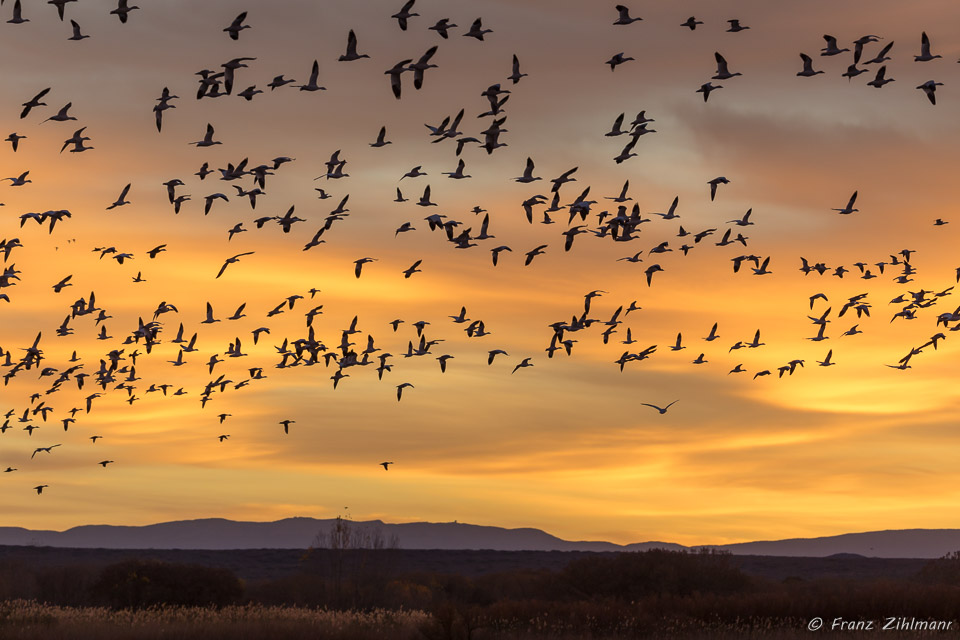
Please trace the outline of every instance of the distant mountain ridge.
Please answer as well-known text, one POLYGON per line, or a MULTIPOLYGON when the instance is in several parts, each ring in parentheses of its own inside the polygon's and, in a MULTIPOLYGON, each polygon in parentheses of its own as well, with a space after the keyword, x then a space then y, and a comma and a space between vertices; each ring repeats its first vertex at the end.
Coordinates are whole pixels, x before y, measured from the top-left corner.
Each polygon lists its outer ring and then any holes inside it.
MULTIPOLYGON (((869 557, 894 558, 935 558, 960 549, 960 529, 924 529, 894 530, 844 534, 835 536, 688 547, 673 543, 653 541, 623 545, 602 541, 567 541, 535 528, 510 529, 461 523, 407 523, 393 524, 375 520, 349 523, 353 528, 369 532, 378 531, 386 542, 395 539, 399 547, 405 549, 482 549, 504 551, 640 551, 656 548, 676 550, 690 548, 713 548, 739 555, 757 555, 803 557, 822 557, 840 554, 857 554, 869 557)), ((226 550, 231 549, 301 549, 317 545, 336 520, 297 517, 270 522, 241 522, 218 518, 167 522, 142 526, 84 525, 63 531, 33 530, 16 527, 0 527, 0 545, 68 547, 73 548, 226 550)))

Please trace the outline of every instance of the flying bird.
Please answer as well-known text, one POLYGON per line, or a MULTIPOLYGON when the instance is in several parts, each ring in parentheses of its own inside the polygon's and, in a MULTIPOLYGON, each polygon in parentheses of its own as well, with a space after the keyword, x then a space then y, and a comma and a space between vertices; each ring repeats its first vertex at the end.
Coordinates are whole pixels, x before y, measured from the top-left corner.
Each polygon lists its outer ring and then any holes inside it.
POLYGON ((231 39, 237 41, 239 38, 239 34, 241 30, 251 28, 250 25, 243 24, 247 16, 247 12, 245 11, 237 16, 228 27, 224 28, 223 31, 228 33, 231 39))
POLYGON ((415 16, 419 16, 419 14, 410 12, 416 0, 408 0, 397 13, 394 14, 390 17, 397 19, 399 25, 401 30, 406 31, 408 26, 408 19, 415 16))
POLYGON ((366 54, 357 54, 357 38, 353 29, 351 29, 348 34, 346 52, 338 58, 338 61, 353 61, 364 58, 369 58, 370 56, 366 54))
POLYGON ((238 254, 226 259, 220 269, 215 279, 216 279, 223 275, 228 265, 239 262, 240 257, 255 254, 251 251, 238 254))
POLYGON ((858 191, 855 191, 850 198, 846 206, 840 209, 834 207, 832 210, 836 211, 840 214, 844 214, 844 215, 859 211, 860 210, 853 207, 858 195, 858 191))
POLYGON ((117 15, 121 23, 127 23, 129 13, 134 10, 140 8, 137 6, 128 6, 128 0, 118 0, 118 7, 108 13, 117 15))
POLYGON ((631 17, 629 14, 629 8, 623 5, 616 5, 615 8, 618 12, 618 16, 617 20, 613 22, 613 25, 628 25, 634 22, 643 20, 639 17, 631 17))
POLYGON ((661 415, 666 414, 668 409, 674 404, 680 400, 675 400, 664 407, 660 407, 656 405, 647 403, 640 403, 641 405, 653 408, 657 410, 661 415))

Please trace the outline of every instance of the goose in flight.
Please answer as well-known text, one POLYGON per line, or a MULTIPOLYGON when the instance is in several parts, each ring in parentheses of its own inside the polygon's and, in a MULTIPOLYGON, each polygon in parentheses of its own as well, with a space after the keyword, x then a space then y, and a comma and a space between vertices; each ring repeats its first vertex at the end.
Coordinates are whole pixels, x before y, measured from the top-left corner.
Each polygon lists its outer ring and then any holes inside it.
POLYGON ((222 434, 217 436, 218 440, 222 443, 230 437, 230 434, 222 434))
POLYGON ((411 388, 415 388, 413 384, 406 382, 395 386, 397 389, 397 397, 398 403, 401 399, 403 389, 408 387, 411 388))
POLYGON ((354 261, 355 265, 355 276, 358 280, 361 276, 362 268, 363 264, 371 262, 378 260, 373 258, 365 257, 354 261))
POLYGON ((850 198, 846 206, 842 209, 834 208, 832 210, 836 211, 840 214, 844 214, 844 215, 859 211, 860 210, 853 207, 858 195, 858 191, 855 191, 850 198))
POLYGON ((497 266, 499 257, 499 254, 503 251, 508 251, 512 252, 512 249, 508 246, 502 245, 491 249, 493 266, 497 266))
POLYGON ((386 127, 382 126, 374 143, 369 143, 369 146, 376 148, 379 148, 392 143, 393 142, 385 140, 386 132, 386 127))
POLYGON ((623 5, 616 5, 615 8, 618 12, 618 19, 612 25, 628 25, 636 21, 640 21, 643 19, 639 17, 631 17, 629 14, 629 8, 623 5))
MULTIPOLYGON (((515 366, 511 373, 515 373, 518 369, 528 367, 535 366, 529 361, 533 358, 524 358, 521 362, 515 366)), ((492 357, 491 360, 492 362, 492 357)))
POLYGON ((379 463, 379 465, 384 467, 385 470, 389 470, 389 465, 391 465, 395 463, 391 461, 387 461, 379 463))
POLYGON ((31 460, 39 452, 51 453, 53 448, 58 447, 63 445, 57 443, 56 445, 52 445, 48 447, 37 447, 31 456, 31 460))
POLYGON ((82 34, 80 26, 76 21, 71 19, 72 32, 72 36, 67 39, 73 41, 77 41, 91 37, 88 35, 82 34))
POLYGON ((28 101, 22 104, 23 108, 20 115, 21 119, 25 118, 33 108, 41 106, 47 106, 45 102, 41 102, 41 100, 52 88, 46 88, 40 92, 28 101))
POLYGON ((315 59, 312 66, 310 78, 307 83, 302 85, 297 85, 300 91, 312 91, 326 90, 325 87, 318 85, 319 67, 318 60, 315 59))
POLYGON ((831 361, 832 355, 832 349, 828 351, 824 361, 817 361, 818 365, 826 367, 836 365, 836 363, 831 361))
POLYGON ((648 403, 639 403, 643 406, 647 406, 655 409, 662 415, 666 414, 668 409, 674 404, 679 401, 679 399, 670 403, 664 407, 660 407, 656 405, 648 403))
POLYGON ((24 171, 20 176, 16 177, 12 177, 4 178, 4 180, 11 180, 11 186, 17 187, 18 186, 23 186, 27 183, 31 183, 33 181, 25 178, 29 173, 29 171, 24 171))
POLYGON ((533 176, 534 168, 534 161, 528 156, 523 174, 519 177, 514 178, 514 181, 520 183, 530 183, 537 180, 541 180, 543 178, 533 176))
POLYGON ((653 264, 648 267, 644 272, 646 277, 646 281, 648 285, 648 287, 651 286, 653 274, 664 270, 659 264, 653 264))
POLYGON ((560 175, 559 177, 551 180, 553 185, 551 189, 552 192, 558 192, 562 185, 568 182, 576 181, 576 178, 569 177, 578 170, 579 167, 575 167, 560 175))
POLYGON ((847 71, 840 75, 843 77, 847 77, 848 81, 857 76, 868 71, 865 69, 861 69, 856 66, 856 63, 853 64, 848 66, 847 71))
POLYGON ((703 339, 707 341, 712 341, 718 339, 719 337, 717 334, 718 324, 719 323, 715 322, 711 329, 709 335, 703 339))
POLYGON ((77 118, 68 114, 69 109, 72 107, 72 102, 69 102, 63 107, 54 115, 46 119, 42 123, 49 121, 63 122, 71 120, 77 120, 77 118))
POLYGON ((97 463, 97 464, 101 465, 104 469, 109 464, 114 463, 114 461, 112 460, 103 460, 97 463))
POLYGON ((397 19, 399 25, 401 30, 406 31, 408 24, 408 19, 412 17, 419 16, 419 14, 410 12, 416 0, 408 0, 397 13, 394 14, 390 17, 397 19))
POLYGON ((296 82, 296 80, 284 78, 283 74, 275 76, 273 80, 267 85, 272 91, 282 86, 296 82))
POLYGON ((717 63, 717 74, 711 79, 724 80, 737 76, 741 76, 742 74, 738 72, 733 73, 729 72, 727 61, 725 59, 719 52, 715 52, 715 59, 717 63))
POLYGON ((13 11, 13 15, 11 19, 6 22, 16 24, 21 24, 30 20, 22 17, 22 13, 21 0, 15 0, 13 11))
POLYGON ((15 132, 8 135, 9 136, 3 140, 6 141, 11 142, 14 153, 18 150, 19 140, 26 138, 28 136, 19 135, 15 132))
POLYGON ((512 61, 512 71, 511 75, 506 78, 512 81, 513 84, 517 84, 522 77, 526 77, 528 74, 520 72, 520 67, 518 58, 516 54, 513 54, 512 61))
POLYGON ((883 62, 891 60, 891 58, 887 55, 893 47, 894 41, 891 41, 881 49, 877 56, 872 59, 865 62, 864 64, 879 64, 883 62))
POLYGON ((338 61, 354 61, 363 58, 369 58, 370 56, 366 54, 357 54, 357 38, 353 29, 351 29, 348 34, 348 38, 346 52, 338 58, 338 61))
POLYGON ((746 211, 746 212, 741 218, 727 221, 728 223, 732 223, 738 226, 749 226, 754 224, 753 222, 749 221, 749 219, 752 213, 752 207, 746 211))
POLYGON ((714 201, 717 190, 719 184, 729 184, 730 180, 722 176, 708 181, 710 188, 711 201, 714 201))
POLYGON ((125 199, 131 187, 131 183, 128 183, 122 190, 119 196, 116 201, 107 207, 106 210, 111 210, 117 207, 129 204, 131 203, 125 199))
POLYGON ((252 251, 250 252, 245 252, 226 259, 223 264, 218 273, 215 279, 223 275, 228 265, 239 262, 239 259, 244 256, 251 255, 255 252, 252 251))
POLYGON ((283 425, 285 434, 289 434, 289 425, 296 422, 295 420, 285 419, 286 420, 279 421, 278 425, 279 424, 283 425))
POLYGON ((936 105, 935 91, 937 86, 943 86, 943 83, 936 82, 932 80, 928 80, 928 81, 916 87, 919 90, 923 90, 928 99, 932 105, 936 105))
POLYGON ((825 40, 827 46, 821 49, 821 56, 830 56, 837 55, 844 52, 848 52, 851 51, 847 48, 840 49, 838 46, 837 40, 834 36, 828 35, 823 35, 823 39, 825 40))
POLYGON ((203 140, 187 143, 195 145, 199 148, 200 147, 207 147, 218 144, 223 144, 219 141, 213 141, 214 131, 212 124, 208 123, 206 129, 206 131, 203 140))
POLYGON ((463 34, 464 37, 472 37, 480 41, 484 41, 484 35, 494 31, 491 29, 482 29, 482 18, 478 17, 472 24, 468 32, 463 34))
POLYGON ((384 74, 390 76, 391 89, 396 99, 401 99, 401 82, 400 75, 410 69, 406 66, 411 63, 413 59, 405 59, 397 63, 391 68, 385 71, 384 74))
POLYGON ((862 56, 863 46, 869 43, 877 42, 879 41, 879 37, 875 35, 868 35, 863 36, 854 41, 855 46, 854 53, 854 66, 859 63, 862 56))
POLYGON ((109 13, 117 15, 121 23, 126 23, 128 19, 128 14, 132 11, 140 8, 137 6, 128 6, 128 0, 118 0, 118 7, 109 13))
POLYGON ((895 80, 892 78, 886 78, 886 65, 883 66, 881 66, 873 80, 867 83, 867 85, 877 88, 881 88, 886 84, 895 80))
POLYGON ((614 71, 617 66, 626 62, 636 60, 633 57, 625 56, 624 52, 620 52, 611 57, 612 58, 604 63, 610 65, 611 71, 614 71))
POLYGON ((813 70, 813 61, 811 57, 803 53, 799 53, 800 56, 803 62, 803 69, 795 75, 802 77, 811 77, 815 75, 826 73, 821 70, 813 70))
POLYGON ((701 21, 695 19, 695 17, 691 16, 684 22, 679 26, 684 26, 689 28, 692 31, 696 29, 697 25, 705 24, 701 21))
POLYGON ((923 62, 943 57, 940 55, 931 55, 930 48, 930 42, 926 33, 922 31, 921 40, 921 54, 914 57, 914 61, 923 62))
POLYGON ((488 357, 487 359, 488 365, 492 365, 492 364, 496 355, 504 355, 506 356, 509 355, 507 352, 501 349, 496 349, 488 351, 488 357))
POLYGON ((48 0, 47 3, 53 5, 57 8, 59 19, 63 22, 65 15, 64 17, 65 5, 69 2, 74 2, 78 0, 48 0))
POLYGON ((243 24, 247 16, 247 12, 245 11, 237 16, 228 27, 224 28, 223 31, 228 33, 231 39, 237 41, 239 38, 239 34, 241 30, 251 28, 250 25, 243 24))
POLYGON ((751 27, 741 25, 740 20, 738 19, 730 19, 726 21, 731 25, 727 30, 727 32, 739 32, 743 30, 749 29, 751 27))
MULTIPOLYGON (((437 45, 428 49, 417 61, 408 65, 408 70, 414 71, 414 86, 417 91, 422 88, 424 73, 428 68, 437 68, 438 66, 429 62, 438 49, 437 45)), ((447 137, 453 137, 451 134, 447 137)))
MULTIPOLYGON (((50 486, 46 484, 42 484, 34 487, 33 488, 37 493, 38 495, 42 494, 43 489, 48 487, 50 486)), ((17 0, 17 5, 19 5, 19 0, 17 0)))
POLYGON ((754 274, 759 276, 771 274, 772 272, 767 269, 770 259, 769 255, 761 264, 759 268, 752 268, 754 274))
POLYGON ((539 245, 539 246, 525 253, 526 257, 524 262, 524 266, 529 266, 536 255, 542 255, 545 253, 544 249, 546 249, 548 245, 539 245))
POLYGON ((458 26, 458 25, 451 23, 449 18, 443 18, 427 29, 436 31, 442 38, 447 39, 449 38, 448 30, 458 26))
POLYGON ((410 278, 413 274, 418 272, 422 272, 422 270, 417 268, 422 262, 422 260, 417 260, 414 264, 402 272, 405 278, 410 278))
POLYGON ((701 87, 695 91, 703 94, 703 98, 705 103, 707 102, 709 97, 710 93, 718 89, 723 88, 723 85, 714 85, 709 81, 700 86, 701 87))

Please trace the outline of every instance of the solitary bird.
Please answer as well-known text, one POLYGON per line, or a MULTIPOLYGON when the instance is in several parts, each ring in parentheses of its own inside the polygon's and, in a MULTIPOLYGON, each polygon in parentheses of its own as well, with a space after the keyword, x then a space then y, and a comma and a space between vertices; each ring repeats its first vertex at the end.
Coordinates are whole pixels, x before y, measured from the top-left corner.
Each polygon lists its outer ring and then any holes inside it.
POLYGON ((414 388, 414 385, 410 383, 403 383, 397 386, 397 397, 398 403, 401 399, 403 389, 408 387, 410 388, 414 388))
POLYGON ((226 259, 224 263, 220 269, 215 279, 223 275, 228 265, 239 262, 239 259, 244 256, 251 255, 255 252, 252 251, 250 252, 245 252, 226 259))
POLYGON ((415 16, 419 16, 419 14, 410 12, 416 0, 408 0, 397 13, 394 14, 390 17, 397 19, 399 25, 402 30, 406 31, 408 26, 408 19, 415 16))
POLYGON ((615 8, 618 12, 618 19, 612 24, 617 25, 628 25, 636 21, 640 21, 643 19, 639 17, 631 17, 629 14, 629 8, 623 5, 616 5, 615 8))
POLYGON ((648 403, 640 403, 641 405, 650 407, 656 409, 661 415, 666 414, 667 410, 674 404, 679 401, 679 399, 670 403, 664 407, 660 407, 656 405, 648 403))
POLYGON ((826 73, 821 70, 813 70, 813 61, 811 57, 801 52, 800 56, 803 62, 803 69, 795 75, 805 77, 811 77, 815 75, 826 73))
POLYGON ((20 115, 21 119, 25 118, 33 108, 41 106, 48 106, 40 100, 52 89, 50 88, 46 88, 40 92, 28 101, 22 104, 23 108, 20 115))
POLYGON ((118 7, 109 13, 117 15, 121 22, 125 24, 128 19, 128 14, 132 11, 140 8, 137 6, 128 6, 128 0, 118 0, 118 7))
POLYGON ((841 214, 847 215, 860 210, 853 207, 858 195, 858 191, 855 191, 850 198, 846 206, 841 209, 835 208, 831 209, 841 214))
POLYGON ((207 125, 205 134, 202 140, 189 143, 195 145, 199 148, 200 147, 205 147, 212 146, 218 144, 223 144, 219 141, 213 141, 214 131, 212 124, 208 123, 207 125))
POLYGON ((106 210, 111 210, 117 207, 125 205, 131 203, 125 199, 131 187, 131 183, 128 183, 122 190, 119 196, 116 201, 107 207, 106 210))
POLYGON ((360 278, 363 264, 378 260, 373 258, 366 257, 354 261, 355 265, 355 277, 359 279, 360 278))
POLYGON ((366 54, 357 54, 357 38, 355 32, 351 29, 348 34, 348 38, 346 52, 338 58, 338 61, 352 61, 364 58, 369 58, 370 56, 366 54))
POLYGON ((711 201, 713 201, 717 192, 718 184, 729 184, 730 180, 722 176, 708 181, 710 188, 711 201))
POLYGON ((387 461, 379 463, 379 465, 384 467, 385 470, 389 470, 389 465, 394 464, 394 462, 390 461, 387 461))
POLYGON ((941 86, 944 84, 929 79, 928 81, 916 87, 919 90, 923 90, 932 105, 936 105, 936 98, 935 94, 937 86, 941 86))
POLYGON ((914 57, 914 60, 920 62, 929 61, 943 56, 939 55, 931 55, 930 48, 930 42, 926 33, 922 31, 921 40, 921 54, 914 57))
POLYGON ((625 56, 624 52, 620 52, 611 57, 605 64, 609 64, 612 72, 618 66, 626 62, 636 60, 633 57, 625 56))
POLYGON ((239 39, 239 34, 241 30, 251 28, 250 25, 243 24, 247 16, 247 12, 245 11, 237 16, 228 27, 224 28, 223 31, 228 33, 230 38, 235 41, 239 39))

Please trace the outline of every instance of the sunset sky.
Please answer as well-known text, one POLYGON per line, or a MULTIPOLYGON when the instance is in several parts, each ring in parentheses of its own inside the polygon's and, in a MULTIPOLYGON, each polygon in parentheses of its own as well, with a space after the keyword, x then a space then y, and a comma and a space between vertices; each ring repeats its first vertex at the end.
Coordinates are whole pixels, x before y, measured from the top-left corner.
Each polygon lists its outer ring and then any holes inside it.
POLYGON ((400 0, 146 1, 122 25, 108 0, 69 2, 63 23, 45 1, 23 0, 23 24, 9 24, 12 1, 0 8, 0 51, 8 62, 0 102, 0 136, 22 134, 18 152, 0 142, 0 178, 30 172, 23 187, 0 181, 0 239, 21 239, 4 265, 20 272, 0 306, 0 348, 21 360, 39 331, 44 360, 0 386, 0 409, 14 411, 0 446, 0 487, 1 525, 61 530, 83 524, 139 524, 208 517, 261 521, 300 516, 538 527, 563 538, 708 544, 906 528, 957 528, 960 486, 956 336, 936 318, 960 305, 948 289, 956 283, 960 65, 960 6, 952 2, 809 2, 791 8, 760 0, 627 3, 638 22, 617 27, 613 4, 564 0, 417 0, 406 32, 394 20, 400 0), (629 243, 583 232, 566 253, 567 207, 542 224, 553 179, 576 166, 575 181, 560 187, 560 204, 568 206, 589 186, 587 230, 595 230, 625 183, 647 221, 629 243), (338 356, 342 332, 358 317, 354 350, 376 341, 371 366, 349 366, 334 391, 335 362, 279 368, 281 344, 307 337, 305 312, 321 305, 313 323, 317 339, 338 356), (461 155, 471 179, 448 179, 457 166, 456 141, 431 138, 428 128, 465 109, 460 131, 483 141, 489 103, 480 94, 496 82, 509 91, 500 143, 493 153, 467 142, 461 155), (459 250, 423 219, 438 213, 479 234, 475 205, 489 211, 491 238, 459 250), (227 163, 272 164, 277 156, 293 157, 270 174, 254 211, 233 186, 251 189, 254 177, 220 180, 227 163), (198 73, 239 57, 256 58, 236 72, 232 95, 197 100, 198 73), (101 390, 94 375, 110 350, 138 351, 132 405, 121 374, 101 390), (405 71, 398 101, 385 71, 438 45, 419 92, 405 71), (123 341, 163 302, 174 305, 151 352, 123 341), (613 162, 630 136, 604 136, 622 112, 626 128, 641 109, 653 120, 626 162, 613 162), (587 329, 566 333, 574 349, 547 357, 554 324, 583 314, 585 294, 594 291, 587 329), (853 55, 820 56, 828 33, 845 49, 869 33, 857 78, 842 77, 853 55), (55 333, 75 301, 92 293, 109 318, 95 325, 94 314, 70 319, 71 336, 55 333), (696 90, 716 74, 715 51, 738 73, 705 101, 696 90), (425 356, 403 357, 421 319, 435 344, 425 356), (885 87, 868 87, 880 64, 864 64, 893 40, 885 87), (320 246, 302 250, 346 195, 348 214, 324 232, 320 246), (770 258, 768 275, 754 276, 749 260, 734 274, 731 259, 744 254, 770 258), (69 209, 52 233, 21 214, 69 209), (469 339, 455 317, 463 306, 490 334, 469 339), (257 230, 255 218, 283 215, 292 206, 300 219, 287 234, 272 220, 257 230), (152 109, 165 86, 176 95, 158 133, 152 109), (53 393, 45 393, 59 374, 77 363, 88 376, 81 391, 72 375, 53 393), (176 177, 189 199, 175 215, 163 183, 176 177), (81 126, 91 151, 59 154, 60 146, 81 126), (198 347, 175 368, 179 324, 198 347), (201 408, 203 387, 222 374, 233 382, 201 408), (317 179, 336 150, 349 177, 317 179), (846 300, 862 293, 871 315, 839 314, 846 300), (910 357, 906 371, 889 367, 941 331, 946 339, 910 357), (364 59, 338 63, 352 28, 364 59), (547 196, 529 225, 520 203, 536 194, 547 196), (247 25, 235 42, 222 30, 245 9, 247 25), (655 345, 652 356, 619 369, 617 358, 655 345), (316 58, 323 91, 300 91, 316 58), (462 36, 478 16, 491 32, 482 41, 462 36), (44 103, 20 120, 21 105, 49 86, 44 103), (747 245, 716 246, 727 228, 748 237, 747 245), (922 289, 915 320, 893 317, 922 289), (916 63, 924 30, 938 59, 916 63), (904 265, 888 264, 905 249, 915 273, 898 283, 904 265), (446 16, 455 25, 447 40, 427 28, 446 16), (41 402, 54 409, 47 418, 17 419, 41 402), (823 74, 799 78, 802 51, 823 74), (541 181, 517 184, 529 156, 541 181), (830 267, 824 275, 801 273, 801 258, 830 267), (266 314, 293 294, 305 297, 279 315, 266 314), (616 331, 603 343, 604 324, 622 306, 616 331), (44 121, 69 102, 73 122, 44 121), (731 350, 759 330, 764 347, 731 350), (937 80, 936 106, 915 86, 937 80), (392 369, 377 379, 377 355, 387 351, 392 369), (209 122, 220 144, 197 148, 209 122), (272 91, 265 86, 280 73, 297 82, 272 91), (228 196, 203 215, 204 197, 219 192, 228 196), (133 254, 122 266, 96 246, 133 254), (619 52, 636 59, 611 69, 605 62, 619 52), (265 92, 247 101, 235 95, 252 84, 265 92), (810 341, 827 309, 826 340, 810 341), (129 182, 128 204, 106 211, 129 182), (526 78, 509 82, 514 53, 526 78), (711 203, 708 180, 728 178, 711 203), (252 250, 224 272, 215 278, 226 258, 252 250), (415 204, 429 184, 435 208, 415 204), (541 244, 548 247, 526 267, 523 255, 541 244), (371 148, 382 125, 392 145, 371 148), (72 18, 89 38, 70 42, 72 18), (855 190, 857 213, 838 215, 855 190), (245 357, 224 355, 238 336, 245 357), (265 377, 234 389, 258 366, 265 377), (792 375, 776 375, 791 360, 803 360, 792 375), (662 266, 648 288, 644 272, 654 263, 662 266), (661 219, 676 196, 678 220, 661 219), (752 208, 751 227, 730 224, 752 208), (693 30, 680 26, 691 14, 704 23, 693 30), (356 279, 353 261, 374 258, 356 279), (202 325, 209 301, 219 322, 202 325), (205 162, 215 172, 201 181, 195 174, 205 162), (428 175, 399 180, 418 164, 428 175), (72 273, 70 285, 57 294, 51 287, 72 273), (751 28, 728 33, 729 18, 751 28), (491 248, 509 245, 493 266, 491 248), (834 367, 817 366, 831 348, 834 367), (858 261, 878 277, 862 280, 858 261), (246 318, 227 320, 243 302, 246 318), (81 408, 65 433, 61 420, 81 408), (423 273, 402 275, 418 259, 423 273), (226 361, 207 372, 212 354, 226 361), (670 253, 648 253, 666 240, 670 253), (86 414, 85 397, 101 392, 86 414), (697 244, 692 234, 717 229, 697 244), (269 327, 254 346, 253 329, 269 327), (150 385, 171 384, 166 397, 150 385), (715 322, 719 339, 704 341, 715 322))

